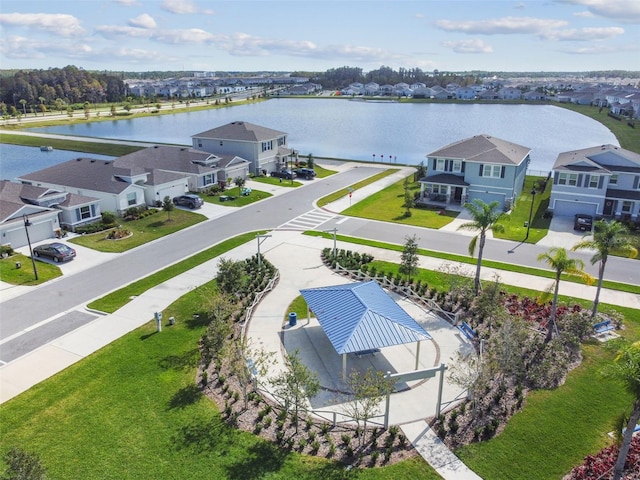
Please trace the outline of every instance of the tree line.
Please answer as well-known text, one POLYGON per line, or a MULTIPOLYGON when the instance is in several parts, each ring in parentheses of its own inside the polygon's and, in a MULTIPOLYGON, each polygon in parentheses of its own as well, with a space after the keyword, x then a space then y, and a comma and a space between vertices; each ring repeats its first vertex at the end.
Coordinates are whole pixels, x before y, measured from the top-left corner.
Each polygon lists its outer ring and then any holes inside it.
POLYGON ((126 95, 126 86, 120 77, 104 73, 92 72, 81 69, 74 66, 67 66, 63 68, 53 68, 42 70, 17 71, 13 75, 0 77, 0 102, 21 110, 28 108, 35 111, 40 109, 40 105, 51 105, 62 102, 67 105, 89 102, 90 104, 122 101, 126 95))

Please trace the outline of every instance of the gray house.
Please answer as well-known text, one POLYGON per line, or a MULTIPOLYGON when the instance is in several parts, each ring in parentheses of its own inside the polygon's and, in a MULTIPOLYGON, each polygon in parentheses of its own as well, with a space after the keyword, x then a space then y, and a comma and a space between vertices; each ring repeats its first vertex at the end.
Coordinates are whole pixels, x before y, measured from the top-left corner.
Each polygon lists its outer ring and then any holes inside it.
POLYGON ((281 170, 293 159, 294 151, 287 146, 287 133, 281 132, 247 122, 236 121, 192 136, 193 148, 222 156, 231 155, 237 156, 250 162, 249 168, 251 173, 256 174, 281 170))
POLYGON ((427 176, 419 180, 421 189, 417 203, 431 204, 445 208, 459 208, 467 202, 478 199, 487 203, 498 201, 502 209, 509 210, 522 190, 529 161, 530 149, 489 135, 479 135, 453 143, 427 155, 427 176))
POLYGON ((633 219, 637 221, 640 213, 640 154, 609 144, 574 151, 564 152, 559 155, 552 169, 553 181, 549 207, 555 215, 570 216, 580 213, 626 220, 633 219))

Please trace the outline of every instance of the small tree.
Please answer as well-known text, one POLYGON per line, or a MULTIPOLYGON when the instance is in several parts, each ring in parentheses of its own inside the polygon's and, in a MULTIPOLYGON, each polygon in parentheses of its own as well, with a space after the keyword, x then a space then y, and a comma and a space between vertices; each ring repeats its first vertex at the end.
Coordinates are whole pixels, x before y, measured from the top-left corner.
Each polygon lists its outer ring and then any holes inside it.
POLYGON ((285 357, 286 369, 276 377, 269 379, 275 388, 275 393, 284 400, 286 409, 293 407, 294 417, 295 433, 298 434, 298 421, 299 411, 305 409, 307 398, 315 396, 320 388, 320 384, 317 374, 308 369, 300 360, 298 350, 296 350, 285 357))
POLYGON ((238 176, 233 179, 234 183, 238 188, 238 196, 239 194, 240 196, 242 187, 244 186, 246 182, 246 178, 242 176, 238 176))
POLYGON ((46 480, 47 476, 44 468, 36 455, 27 453, 20 449, 14 447, 4 455, 3 460, 7 465, 7 469, 2 477, 3 480, 46 480))
POLYGON ((391 379, 385 378, 384 374, 380 371, 375 371, 369 367, 364 374, 355 370, 352 371, 348 379, 348 383, 353 395, 352 400, 344 406, 345 413, 354 418, 359 429, 362 421, 362 435, 359 436, 359 446, 362 446, 366 439, 366 433, 367 423, 380 409, 380 403, 388 393, 392 392, 395 382, 391 379))
POLYGON ((421 161, 418 166, 415 175, 415 180, 417 181, 425 177, 427 173, 427 169, 425 165, 424 166, 424 161, 421 161))
POLYGON ((314 158, 312 154, 313 153, 309 153, 307 157, 307 167, 311 169, 314 168, 314 158))
POLYGON ((203 356, 207 364, 212 361, 215 361, 218 368, 221 366, 223 359, 227 353, 228 340, 233 331, 231 319, 231 313, 234 307, 225 296, 215 292, 208 291, 202 293, 201 300, 201 305, 209 323, 202 339, 203 356))
POLYGON ((168 217, 168 221, 170 221, 170 214, 174 209, 174 204, 172 200, 169 196, 165 196, 162 203, 162 207, 163 211, 167 212, 168 217))
POLYGON ((115 104, 112 104, 110 107, 110 112, 111 116, 115 117, 117 113, 117 110, 115 104))
POLYGON ((403 183, 404 191, 404 201, 403 205, 405 209, 404 213, 404 217, 410 217, 412 213, 411 214, 411 209, 414 205, 414 201, 413 196, 411 192, 410 187, 409 177, 405 177, 404 184, 403 183))
POLYGON ((249 388, 254 379, 261 378, 267 375, 270 367, 273 365, 273 353, 266 352, 261 349, 253 349, 245 337, 236 339, 230 347, 228 356, 229 368, 232 374, 235 375, 242 389, 245 410, 248 409, 249 392, 249 388))
POLYGON ((216 280, 219 288, 224 292, 231 295, 237 295, 246 281, 245 269, 244 262, 230 260, 223 257, 218 263, 218 272, 216 276, 216 280))
POLYGON ((402 274, 407 275, 410 281, 417 271, 417 267, 419 260, 418 253, 418 247, 415 235, 405 237, 405 243, 401 257, 401 263, 398 271, 402 274))
POLYGON ((467 391, 467 397, 475 407, 476 390, 476 386, 480 377, 481 369, 481 361, 475 351, 471 351, 464 353, 457 349, 448 369, 447 378, 450 382, 462 388, 467 391))

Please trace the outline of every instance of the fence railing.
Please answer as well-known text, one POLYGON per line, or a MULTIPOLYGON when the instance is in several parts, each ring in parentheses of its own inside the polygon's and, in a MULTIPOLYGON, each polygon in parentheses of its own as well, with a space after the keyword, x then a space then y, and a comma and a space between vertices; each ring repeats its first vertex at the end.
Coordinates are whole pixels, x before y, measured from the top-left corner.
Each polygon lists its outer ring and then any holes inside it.
POLYGON ((257 293, 256 296, 251 304, 247 309, 245 313, 244 319, 241 330, 241 339, 245 338, 246 331, 254 310, 267 293, 274 289, 277 284, 279 280, 279 270, 275 270, 274 276, 268 283, 263 290, 257 293))

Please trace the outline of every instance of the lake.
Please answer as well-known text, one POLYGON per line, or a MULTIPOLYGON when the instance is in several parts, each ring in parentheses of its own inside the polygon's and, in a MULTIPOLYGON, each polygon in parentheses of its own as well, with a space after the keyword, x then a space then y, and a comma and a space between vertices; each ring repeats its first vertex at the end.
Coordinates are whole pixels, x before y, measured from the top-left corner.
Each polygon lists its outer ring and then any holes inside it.
POLYGON ((332 99, 288 99, 282 98, 251 104, 153 117, 33 129, 39 132, 191 145, 191 135, 235 121, 246 121, 289 133, 288 144, 303 156, 312 153, 317 157, 330 157, 369 161, 373 160, 409 164, 419 164, 427 154, 453 142, 480 134, 488 134, 532 149, 530 170, 550 170, 559 153, 608 143, 619 145, 612 132, 595 120, 566 109, 550 105, 509 105, 373 102, 332 99))

